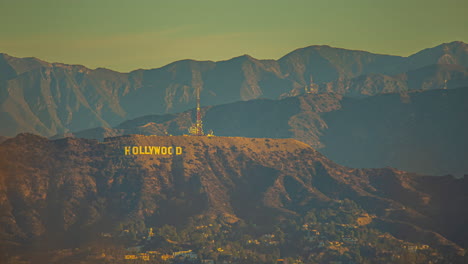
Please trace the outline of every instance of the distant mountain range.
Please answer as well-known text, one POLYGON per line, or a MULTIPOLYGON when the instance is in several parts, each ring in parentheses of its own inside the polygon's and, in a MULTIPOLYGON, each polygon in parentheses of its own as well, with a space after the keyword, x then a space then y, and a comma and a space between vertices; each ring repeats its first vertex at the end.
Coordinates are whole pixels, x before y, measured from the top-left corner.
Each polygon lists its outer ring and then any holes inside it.
POLYGON ((316 93, 332 92, 351 97, 359 97, 412 90, 426 90, 443 88, 446 80, 448 89, 468 86, 468 44, 461 42, 453 42, 426 49, 408 57, 373 54, 368 52, 340 49, 327 46, 312 46, 296 50, 277 60, 259 60, 246 55, 219 62, 185 60, 172 63, 161 68, 148 70, 136 70, 129 73, 122 73, 100 68, 92 70, 83 66, 44 62, 35 58, 17 58, 4 54, 0 55, 0 135, 13 136, 21 132, 30 132, 46 136, 98 127, 112 127, 123 121, 146 115, 182 112, 194 107, 196 87, 202 88, 202 105, 216 105, 261 98, 274 99, 297 95, 307 92, 316 93))
POLYGON ((21 134, 0 144, 0 241, 2 250, 26 247, 49 248, 80 247, 98 238, 98 234, 108 232, 116 236, 120 226, 141 226, 143 233, 146 227, 185 223, 189 217, 200 215, 212 217, 231 224, 240 221, 268 225, 305 215, 308 210, 338 203, 344 199, 351 199, 368 213, 369 227, 380 230, 405 241, 426 244, 446 254, 463 255, 463 247, 468 246, 468 215, 466 205, 468 178, 458 179, 451 177, 425 177, 393 169, 351 169, 334 163, 308 145, 293 139, 262 139, 211 137, 193 137, 127 136, 111 138, 101 143, 94 140, 67 138, 52 141, 32 134, 21 134), (124 156, 124 146, 181 146, 184 152, 179 156, 138 155, 124 156))
MULTIPOLYGON (((211 129, 219 136, 231 136, 277 138, 294 138, 309 144, 334 161, 343 165, 358 168, 384 167, 389 166, 409 171, 432 175, 452 174, 461 176, 468 173, 468 136, 468 87, 448 90, 437 90, 383 94, 360 99, 348 98, 336 93, 308 94, 278 100, 258 99, 245 102, 239 102, 203 108, 205 129, 211 129)), ((100 127, 57 136, 57 138, 68 136, 102 140, 106 137, 132 134, 155 135, 179 135, 186 134, 188 128, 195 119, 194 109, 179 114, 151 115, 126 121, 113 128, 100 127)))

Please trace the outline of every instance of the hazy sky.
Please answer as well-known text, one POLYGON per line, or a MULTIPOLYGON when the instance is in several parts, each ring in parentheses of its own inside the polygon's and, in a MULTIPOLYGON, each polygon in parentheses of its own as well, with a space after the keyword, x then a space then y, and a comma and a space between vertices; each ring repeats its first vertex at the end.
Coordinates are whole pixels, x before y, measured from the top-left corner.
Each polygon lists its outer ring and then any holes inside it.
POLYGON ((120 71, 128 71, 140 68, 156 68, 180 59, 213 60, 223 60, 244 54, 248 54, 260 59, 276 59, 295 49, 311 45, 322 44, 343 48, 364 50, 372 52, 407 56, 422 49, 457 40, 468 42, 468 1, 464 0, 287 0, 279 1, 245 0, 0 0, 0 52, 20 57, 32 56, 51 62, 62 62, 70 64, 81 64, 91 68, 104 67, 120 71))

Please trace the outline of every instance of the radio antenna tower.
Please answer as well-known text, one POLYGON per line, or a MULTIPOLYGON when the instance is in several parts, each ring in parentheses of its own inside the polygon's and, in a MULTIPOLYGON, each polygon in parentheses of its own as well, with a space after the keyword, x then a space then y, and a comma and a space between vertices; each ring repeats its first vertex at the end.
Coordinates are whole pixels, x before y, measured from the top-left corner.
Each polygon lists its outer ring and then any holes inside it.
POLYGON ((196 123, 192 125, 189 129, 189 134, 193 136, 204 136, 203 127, 201 115, 200 102, 200 86, 198 86, 197 89, 197 105, 196 112, 196 123))

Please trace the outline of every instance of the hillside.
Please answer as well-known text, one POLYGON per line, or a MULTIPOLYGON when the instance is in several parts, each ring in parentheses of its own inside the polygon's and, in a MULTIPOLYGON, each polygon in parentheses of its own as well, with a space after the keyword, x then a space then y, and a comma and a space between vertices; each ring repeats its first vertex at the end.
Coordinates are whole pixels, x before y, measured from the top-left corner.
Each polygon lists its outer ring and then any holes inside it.
MULTIPOLYGON (((295 138, 312 146, 337 163, 356 168, 389 166, 408 171, 431 175, 453 174, 460 177, 468 173, 468 166, 465 161, 468 157, 468 142, 466 137, 468 130, 467 112, 468 88, 459 89, 407 92, 381 95, 360 99, 346 98, 339 94, 309 94, 277 100, 269 100, 261 99, 203 108, 205 129, 211 129, 219 136, 231 136, 281 138, 295 138)), ((169 134, 180 135, 187 133, 187 129, 195 118, 193 110, 178 114, 145 116, 124 122, 114 128, 97 128, 73 133, 76 137, 97 139, 101 140, 105 137, 130 134, 161 135, 169 134)))
POLYGON ((39 249, 78 248, 98 239, 97 234, 106 233, 117 235, 125 228, 145 233, 145 227, 160 227, 166 224, 181 226, 188 223, 191 217, 209 217, 227 225, 245 222, 267 227, 291 219, 302 219, 309 211, 338 205, 345 200, 351 201, 364 210, 357 221, 363 228, 367 225, 402 241, 427 244, 445 256, 456 256, 468 245, 466 223, 468 215, 465 204, 468 187, 467 178, 457 179, 450 177, 424 177, 393 169, 352 169, 337 165, 306 144, 292 139, 261 139, 249 138, 161 136, 130 136, 107 138, 103 143, 93 140, 67 138, 53 141, 30 134, 22 134, 0 144, 0 236, 3 249, 11 253, 20 246, 30 250, 39 249), (125 155, 125 146, 170 146, 183 148, 181 155, 125 155))
POLYGON ((386 93, 405 92, 419 90, 432 90, 453 87, 468 87, 468 68, 454 64, 436 64, 394 75, 388 75, 377 73, 366 74, 352 78, 345 78, 317 85, 316 89, 320 92, 334 92, 346 95, 348 97, 354 97, 359 98, 386 93))
POLYGON ((0 136, 0 143, 1 143, 6 140, 8 139, 8 137, 0 136))
POLYGON ((125 74, 102 68, 92 70, 80 65, 69 65, 61 63, 48 63, 35 58, 17 58, 0 53, 0 121, 4 124, 0 129, 0 135, 13 136, 21 132, 30 132, 46 136, 82 130, 99 126, 112 127, 123 121, 150 114, 176 113, 188 110, 195 105, 195 89, 201 87, 202 105, 216 105, 261 98, 275 99, 302 94, 306 91, 339 93, 347 96, 360 97, 384 93, 420 89, 424 90, 442 88, 446 79, 448 89, 468 85, 466 72, 468 48, 464 42, 452 42, 422 51, 408 57, 373 54, 368 52, 340 49, 327 46, 311 46, 296 50, 277 60, 261 60, 245 55, 219 62, 186 60, 175 62, 160 68, 146 70, 140 69, 125 74))

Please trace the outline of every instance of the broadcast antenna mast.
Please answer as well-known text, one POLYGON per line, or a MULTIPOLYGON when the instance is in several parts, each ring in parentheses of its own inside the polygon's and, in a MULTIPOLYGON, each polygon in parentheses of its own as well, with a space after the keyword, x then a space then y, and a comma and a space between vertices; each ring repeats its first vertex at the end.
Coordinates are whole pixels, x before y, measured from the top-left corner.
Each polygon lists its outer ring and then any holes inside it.
POLYGON ((198 136, 202 136, 204 135, 202 121, 201 117, 200 100, 200 86, 198 86, 197 91, 197 116, 196 125, 197 131, 196 131, 198 136))
POLYGON ((198 86, 197 89, 197 96, 196 119, 196 123, 192 125, 189 129, 189 134, 193 136, 204 136, 202 120, 201 116, 200 101, 200 86, 198 86))

